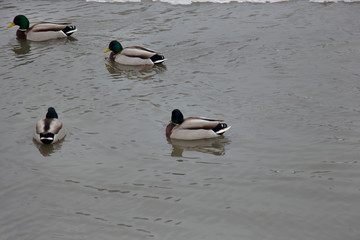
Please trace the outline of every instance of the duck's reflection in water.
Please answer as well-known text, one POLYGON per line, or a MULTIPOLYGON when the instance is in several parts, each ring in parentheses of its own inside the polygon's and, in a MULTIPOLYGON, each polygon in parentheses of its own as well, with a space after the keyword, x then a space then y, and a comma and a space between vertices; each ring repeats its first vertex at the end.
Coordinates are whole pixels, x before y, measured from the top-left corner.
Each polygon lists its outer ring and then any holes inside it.
POLYGON ((45 157, 50 156, 55 152, 60 149, 61 149, 62 143, 62 141, 52 144, 42 144, 38 142, 34 139, 33 138, 33 142, 38 149, 41 154, 45 157))
MULTIPOLYGON (((15 39, 18 41, 10 44, 14 53, 18 55, 24 55, 30 52, 31 50, 31 43, 35 49, 40 48, 49 47, 49 44, 45 42, 31 42, 25 39, 15 39)), ((69 41, 77 41, 77 39, 73 37, 67 37, 69 38, 61 39, 56 39, 57 43, 65 43, 69 41)))
POLYGON ((134 66, 124 65, 111 61, 107 58, 106 57, 107 63, 106 62, 105 65, 109 73, 116 76, 121 75, 125 75, 130 78, 134 77, 139 78, 137 77, 144 78, 166 71, 167 69, 166 65, 162 64, 158 64, 153 66, 146 66, 148 65, 140 66, 134 66))
POLYGON ((30 46, 29 41, 28 41, 24 39, 17 39, 17 44, 12 45, 12 49, 15 54, 21 55, 29 53, 31 49, 30 46))
POLYGON ((168 142, 168 143, 172 145, 172 149, 171 156, 178 157, 183 157, 183 153, 187 151, 190 152, 192 151, 204 153, 215 155, 224 155, 225 153, 225 146, 230 143, 230 140, 226 137, 222 136, 217 138, 200 140, 178 140, 167 138, 168 142))

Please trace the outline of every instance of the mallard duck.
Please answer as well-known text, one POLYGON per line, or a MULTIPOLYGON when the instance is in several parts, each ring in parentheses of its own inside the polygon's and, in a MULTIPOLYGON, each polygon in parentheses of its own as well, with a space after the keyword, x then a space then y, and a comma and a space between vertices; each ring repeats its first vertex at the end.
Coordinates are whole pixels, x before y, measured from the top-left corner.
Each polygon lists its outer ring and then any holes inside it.
POLYGON ((7 27, 9 28, 18 25, 19 27, 16 34, 19 39, 25 39, 33 41, 43 41, 48 40, 68 37, 69 36, 76 31, 77 31, 76 26, 72 26, 65 23, 61 23, 41 22, 34 25, 30 27, 29 20, 23 15, 17 15, 14 19, 12 23, 7 27))
POLYGON ((110 60, 117 62, 124 65, 149 65, 160 64, 166 60, 163 55, 159 54, 159 53, 141 46, 131 46, 123 48, 123 46, 117 41, 115 40, 110 42, 109 46, 104 52, 112 51, 109 56, 110 60))
POLYGON ((62 140, 65 136, 66 132, 62 125, 62 121, 58 120, 58 116, 54 108, 50 107, 47 112, 46 117, 45 119, 42 119, 37 122, 36 127, 34 134, 34 138, 37 142, 45 144, 50 144, 55 143, 62 140))
POLYGON ((176 109, 172 111, 171 119, 166 129, 166 136, 173 139, 186 140, 194 140, 218 137, 224 133, 232 127, 226 125, 228 124, 221 122, 224 120, 219 120, 215 119, 200 117, 189 117, 184 119, 183 115, 180 110, 176 109))

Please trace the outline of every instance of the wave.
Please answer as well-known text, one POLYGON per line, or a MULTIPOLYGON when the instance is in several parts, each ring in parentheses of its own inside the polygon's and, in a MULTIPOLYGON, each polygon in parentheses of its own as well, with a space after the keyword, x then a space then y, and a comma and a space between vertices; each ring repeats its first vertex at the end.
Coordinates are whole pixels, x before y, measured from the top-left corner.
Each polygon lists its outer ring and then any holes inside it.
MULTIPOLYGON (((193 3, 231 3, 235 2, 242 3, 271 3, 288 2, 292 0, 153 0, 151 1, 158 2, 163 2, 175 5, 189 5, 193 3)), ((309 2, 320 3, 333 3, 342 2, 349 3, 360 2, 360 0, 308 0, 309 2)), ((93 2, 110 3, 114 3, 118 2, 119 3, 136 2, 140 2, 143 0, 85 0, 88 2, 93 2)))

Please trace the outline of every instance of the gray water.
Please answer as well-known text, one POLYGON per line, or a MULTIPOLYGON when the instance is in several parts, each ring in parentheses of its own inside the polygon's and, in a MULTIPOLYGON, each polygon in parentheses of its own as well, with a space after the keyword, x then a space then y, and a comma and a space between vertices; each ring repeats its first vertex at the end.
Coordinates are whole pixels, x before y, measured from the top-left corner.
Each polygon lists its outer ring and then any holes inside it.
POLYGON ((359 4, 323 4, 295 1, 273 4, 195 4, 183 6, 147 1, 139 3, 88 3, 84 1, 0 1, 1 86, 0 93, 0 240, 65 239, 148 239, 295 240, 314 239, 318 240, 359 239, 360 207, 359 147, 360 119, 360 41, 359 4), (224 119, 232 128, 222 137, 214 140, 193 142, 169 142, 164 135, 173 108, 180 108, 185 116, 204 116, 224 119), (6 28, 16 14, 25 14, 32 23, 43 21, 73 22, 79 29, 70 39, 43 42, 22 42, 15 39, 16 27, 6 28), (120 40, 124 46, 141 45, 162 52, 168 60, 163 65, 150 68, 126 68, 109 62, 103 52, 114 38, 120 40), (54 106, 69 133, 62 143, 52 146, 39 146, 32 141, 32 133, 37 120, 44 117, 48 106, 54 106))

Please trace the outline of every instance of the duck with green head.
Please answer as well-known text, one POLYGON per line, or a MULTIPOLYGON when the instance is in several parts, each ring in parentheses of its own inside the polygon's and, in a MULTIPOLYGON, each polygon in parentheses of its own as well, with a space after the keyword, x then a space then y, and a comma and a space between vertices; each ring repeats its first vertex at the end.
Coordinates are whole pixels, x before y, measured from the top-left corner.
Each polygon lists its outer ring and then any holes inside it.
POLYGON ((33 41, 44 41, 48 40, 61 38, 65 38, 77 31, 76 26, 69 25, 68 23, 61 23, 41 22, 34 25, 30 27, 30 23, 26 16, 22 15, 17 15, 14 19, 12 23, 7 27, 9 28, 18 25, 19 27, 16 34, 19 39, 25 39, 33 41))
POLYGON ((189 117, 184 119, 183 115, 179 109, 173 110, 170 122, 167 126, 166 131, 166 136, 172 139, 187 140, 195 140, 213 138, 218 137, 225 133, 225 132, 231 128, 231 126, 229 126, 221 120, 209 118, 199 117, 189 117))
POLYGON ((38 142, 44 144, 52 144, 61 141, 66 135, 66 131, 63 127, 63 126, 62 122, 58 119, 58 115, 53 107, 49 107, 45 119, 42 119, 37 122, 36 127, 34 134, 34 139, 38 142))
POLYGON ((124 47, 117 41, 115 40, 110 42, 109 47, 103 52, 105 53, 111 51, 109 58, 113 61, 117 62, 124 65, 135 65, 133 66, 151 65, 163 63, 166 60, 164 56, 155 51, 139 46, 134 46, 124 47))

